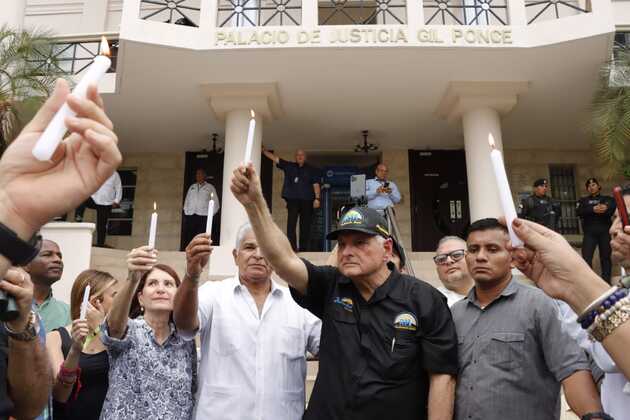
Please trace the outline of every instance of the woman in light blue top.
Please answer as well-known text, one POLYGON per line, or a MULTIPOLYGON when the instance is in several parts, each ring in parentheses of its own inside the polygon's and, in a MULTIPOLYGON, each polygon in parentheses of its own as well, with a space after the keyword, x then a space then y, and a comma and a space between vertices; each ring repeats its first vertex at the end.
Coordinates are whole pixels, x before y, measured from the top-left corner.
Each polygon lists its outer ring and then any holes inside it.
POLYGON ((155 419, 186 420, 192 418, 196 381, 196 350, 194 341, 185 339, 179 335, 172 320, 173 302, 180 280, 175 271, 167 265, 157 264, 157 252, 146 246, 132 250, 128 256, 129 277, 121 288, 103 325, 102 339, 107 349, 110 361, 109 387, 100 419, 155 419))

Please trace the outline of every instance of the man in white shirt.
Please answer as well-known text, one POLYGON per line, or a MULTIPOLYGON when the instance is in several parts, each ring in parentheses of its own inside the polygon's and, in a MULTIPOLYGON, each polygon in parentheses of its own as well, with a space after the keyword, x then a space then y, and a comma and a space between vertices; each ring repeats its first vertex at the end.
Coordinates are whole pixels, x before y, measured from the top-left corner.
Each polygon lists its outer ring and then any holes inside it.
POLYGON ((239 275, 222 281, 210 281, 198 288, 199 276, 207 262, 211 249, 207 234, 197 235, 186 249, 187 273, 176 295, 173 315, 178 331, 189 336, 201 332, 201 361, 199 369, 199 387, 195 412, 195 419, 234 420, 250 419, 261 420, 298 420, 302 418, 305 406, 306 353, 318 354, 322 321, 295 303, 288 288, 280 285, 271 279, 272 268, 261 253, 251 225, 246 224, 239 229, 233 254, 239 275))
MULTIPOLYGON (((183 209, 185 217, 184 224, 184 244, 186 245, 198 234, 206 231, 206 226, 208 214, 208 206, 210 199, 214 199, 214 211, 213 215, 217 214, 220 208, 219 198, 215 188, 212 184, 206 182, 206 173, 204 169, 198 168, 195 174, 195 183, 190 186, 187 192, 183 209)), ((213 218, 213 227, 212 232, 216 232, 214 225, 218 222, 218 218, 213 218)))
POLYGON ((381 163, 376 166, 375 173, 376 177, 366 181, 366 193, 369 207, 383 213, 387 207, 391 207, 400 202, 401 198, 400 192, 394 182, 387 180, 388 169, 386 165, 381 163))
POLYGON ((107 230, 107 224, 112 208, 118 208, 122 199, 122 185, 120 175, 115 171, 112 176, 86 201, 75 210, 75 222, 82 222, 85 210, 87 208, 95 209, 97 213, 97 246, 104 247, 107 230))
POLYGON ((469 292, 474 285, 474 282, 469 272, 465 258, 467 244, 462 238, 455 236, 446 236, 439 241, 434 260, 438 276, 443 285, 437 289, 447 297, 447 303, 449 308, 462 299, 467 296, 469 292))

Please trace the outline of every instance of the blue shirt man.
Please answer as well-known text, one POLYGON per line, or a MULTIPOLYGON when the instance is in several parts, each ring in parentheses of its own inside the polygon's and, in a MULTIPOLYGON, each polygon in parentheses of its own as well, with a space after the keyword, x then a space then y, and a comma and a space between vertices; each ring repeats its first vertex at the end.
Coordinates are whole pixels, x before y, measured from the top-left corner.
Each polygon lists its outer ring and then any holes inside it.
POLYGON ((386 179, 388 171, 387 166, 382 163, 377 166, 375 172, 376 178, 366 181, 366 193, 368 201, 368 207, 376 210, 382 213, 387 207, 391 207, 400 202, 401 196, 399 191, 395 183, 386 179))

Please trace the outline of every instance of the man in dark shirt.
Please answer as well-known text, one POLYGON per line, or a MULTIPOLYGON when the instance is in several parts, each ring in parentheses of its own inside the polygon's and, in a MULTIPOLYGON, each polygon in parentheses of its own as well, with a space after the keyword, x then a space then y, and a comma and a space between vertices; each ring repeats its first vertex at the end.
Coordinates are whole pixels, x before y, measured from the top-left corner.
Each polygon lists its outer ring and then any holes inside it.
POLYGON ((310 233, 313 210, 320 207, 320 179, 319 170, 306 163, 306 153, 302 150, 297 150, 295 156, 296 162, 290 162, 280 158, 263 148, 263 155, 275 162, 277 167, 284 172, 284 182, 282 192, 282 197, 287 203, 288 216, 287 223, 287 235, 293 250, 303 252, 309 250, 310 233), (296 230, 298 219, 300 224, 299 239, 299 246, 297 241, 296 230))
POLYGON ((543 178, 536 180, 533 185, 534 189, 533 193, 522 201, 520 207, 520 217, 530 220, 543 225, 553 230, 557 230, 557 223, 561 214, 561 209, 558 203, 552 200, 547 194, 549 187, 547 180, 543 178))
POLYGON ((582 251, 582 255, 585 261, 592 267, 593 254, 598 246, 602 273, 602 278, 610 284, 612 267, 611 258, 610 236, 609 231, 612 224, 612 217, 615 212, 616 206, 614 199, 611 196, 600 195, 601 187, 596 178, 590 178, 586 181, 585 185, 589 195, 581 198, 577 203, 577 214, 582 220, 583 236, 582 251))
POLYGON ((392 244, 385 220, 376 210, 360 207, 352 208, 341 217, 338 229, 329 234, 329 239, 338 239, 337 267, 315 266, 297 257, 283 233, 274 223, 265 203, 254 167, 250 164, 247 168, 241 166, 234 171, 231 190, 246 209, 261 251, 279 275, 289 283, 292 295, 298 303, 322 319, 319 372, 304 419, 339 420, 380 420, 388 418, 399 420, 448 419, 452 417, 457 359, 457 338, 446 300, 437 290, 422 281, 389 269, 387 265, 392 253, 392 244))

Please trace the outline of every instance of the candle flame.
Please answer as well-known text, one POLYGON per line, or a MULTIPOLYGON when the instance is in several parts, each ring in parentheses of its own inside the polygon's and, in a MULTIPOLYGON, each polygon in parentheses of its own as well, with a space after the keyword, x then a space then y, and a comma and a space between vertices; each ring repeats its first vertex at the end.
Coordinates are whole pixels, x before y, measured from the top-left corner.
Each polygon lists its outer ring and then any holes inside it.
POLYGON ((215 194, 211 193, 210 198, 213 199, 213 195, 215 194))
POLYGON ((154 211, 156 211, 157 207, 156 202, 154 202, 154 206, 152 207, 154 207, 154 211))
POLYGON ((250 110, 251 116, 251 118, 254 119, 255 117, 255 113, 253 109, 250 110))
POLYGON ((110 57, 111 55, 111 53, 107 39, 106 40, 105 36, 102 36, 100 46, 100 55, 104 55, 110 57))
POLYGON ((496 147, 493 135, 491 134, 493 133, 489 133, 488 138, 488 142, 490 146, 492 149, 496 149, 496 147))

